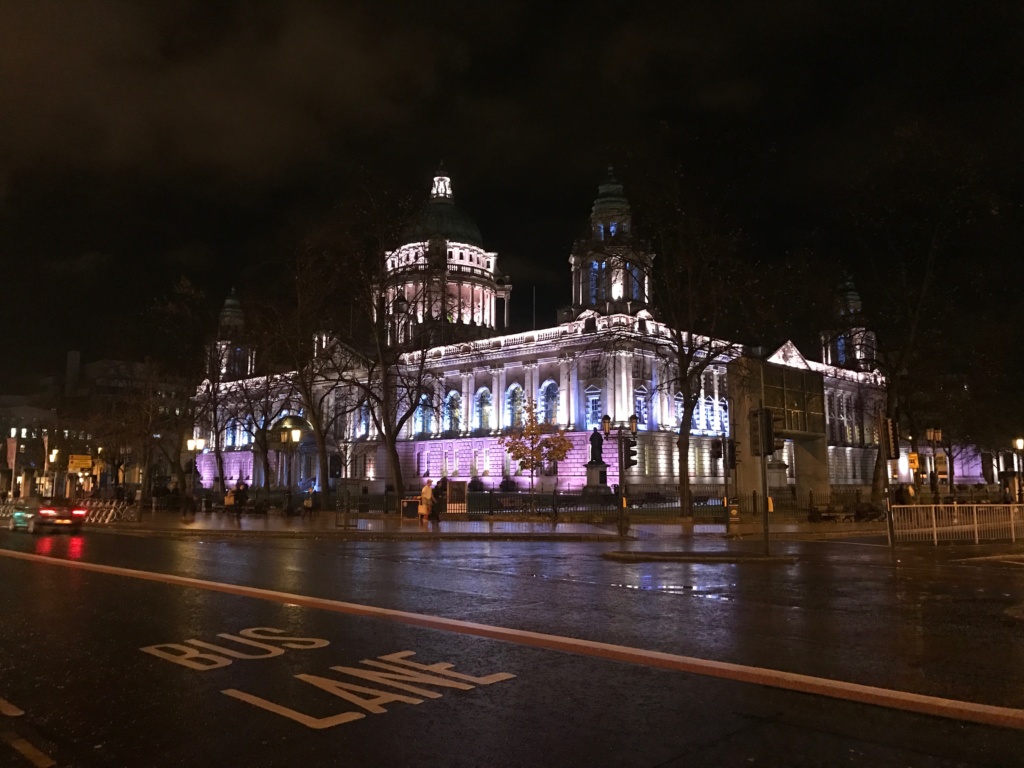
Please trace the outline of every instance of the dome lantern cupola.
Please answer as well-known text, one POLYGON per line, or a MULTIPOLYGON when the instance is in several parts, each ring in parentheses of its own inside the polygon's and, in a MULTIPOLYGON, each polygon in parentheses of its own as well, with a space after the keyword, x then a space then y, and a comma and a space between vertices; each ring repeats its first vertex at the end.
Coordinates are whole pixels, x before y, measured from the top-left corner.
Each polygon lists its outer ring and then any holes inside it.
POLYGON ((487 336, 508 327, 508 303, 511 287, 501 276, 497 268, 497 254, 484 249, 482 236, 475 222, 455 205, 451 180, 441 164, 433 177, 429 197, 417 216, 403 234, 401 246, 385 254, 385 301, 394 314, 394 307, 402 307, 403 318, 395 320, 393 337, 397 340, 423 342, 422 334, 427 334, 427 343, 448 343, 487 336))

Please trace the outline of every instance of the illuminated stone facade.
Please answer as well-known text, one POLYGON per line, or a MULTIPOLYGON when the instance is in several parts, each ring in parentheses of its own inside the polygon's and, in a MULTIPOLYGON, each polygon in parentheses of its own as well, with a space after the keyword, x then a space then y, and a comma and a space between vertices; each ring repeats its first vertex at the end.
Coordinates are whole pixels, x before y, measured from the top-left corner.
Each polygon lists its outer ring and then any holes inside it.
MULTIPOLYGON (((575 242, 569 257, 572 303, 554 327, 522 333, 506 333, 511 286, 498 270, 498 254, 486 250, 476 225, 455 206, 450 179, 441 171, 434 179, 425 214, 398 248, 386 254, 385 283, 380 288, 388 307, 400 307, 393 331, 398 342, 427 334, 427 364, 434 390, 407 426, 397 450, 410 486, 419 487, 425 477, 479 478, 485 488, 526 484, 497 440, 502 431, 521 425, 526 401, 533 400, 542 419, 564 430, 575 446, 568 458, 539 479, 544 488, 577 489, 585 484, 590 435, 606 413, 618 425, 637 415, 640 462, 629 471, 629 483, 653 486, 676 484, 680 399, 671 389, 671 335, 647 307, 654 257, 633 237, 631 211, 622 187, 609 172, 592 207, 587 237, 575 242)), ((885 385, 879 374, 839 360, 835 334, 824 351, 830 364, 808 361, 791 343, 758 360, 757 364, 800 373, 819 393, 810 407, 820 413, 820 421, 788 425, 786 446, 774 457, 773 484, 827 491, 830 484, 869 486, 878 440, 877 411, 885 385)), ((713 456, 712 443, 726 435, 739 440, 740 477, 753 491, 753 460, 745 434, 747 410, 755 400, 748 379, 735 374, 735 358, 723 357, 705 371, 699 404, 690 425, 690 472, 695 484, 722 484, 723 460, 713 456)), ((336 436, 344 478, 379 490, 388 480, 386 460, 366 411, 338 421, 336 436)), ((259 470, 235 435, 231 439, 236 477, 259 470)), ((614 443, 604 444, 609 484, 619 483, 614 443)), ((316 461, 306 458, 298 472, 315 485, 316 461)), ((212 468, 208 458, 202 466, 205 480, 212 468)))

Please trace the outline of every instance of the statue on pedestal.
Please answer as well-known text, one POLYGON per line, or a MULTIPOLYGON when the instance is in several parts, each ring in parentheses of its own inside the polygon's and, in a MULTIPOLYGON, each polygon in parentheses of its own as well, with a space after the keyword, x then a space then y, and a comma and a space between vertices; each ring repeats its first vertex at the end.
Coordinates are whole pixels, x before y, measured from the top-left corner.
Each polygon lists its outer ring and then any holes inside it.
POLYGON ((603 438, 596 426, 589 439, 590 445, 590 463, 594 464, 603 463, 602 454, 603 438))

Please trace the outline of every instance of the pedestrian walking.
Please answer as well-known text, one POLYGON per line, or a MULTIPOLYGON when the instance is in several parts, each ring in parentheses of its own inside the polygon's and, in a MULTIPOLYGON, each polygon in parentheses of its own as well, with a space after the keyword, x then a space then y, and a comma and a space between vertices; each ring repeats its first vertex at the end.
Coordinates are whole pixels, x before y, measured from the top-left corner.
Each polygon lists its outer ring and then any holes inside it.
POLYGON ((440 519, 440 514, 444 509, 447 499, 448 482, 447 477, 442 477, 435 488, 433 489, 431 510, 428 517, 431 522, 439 523, 440 519))
POLYGON ((433 497, 432 480, 428 478, 421 491, 418 509, 418 515, 420 523, 427 524, 433 505, 433 497))

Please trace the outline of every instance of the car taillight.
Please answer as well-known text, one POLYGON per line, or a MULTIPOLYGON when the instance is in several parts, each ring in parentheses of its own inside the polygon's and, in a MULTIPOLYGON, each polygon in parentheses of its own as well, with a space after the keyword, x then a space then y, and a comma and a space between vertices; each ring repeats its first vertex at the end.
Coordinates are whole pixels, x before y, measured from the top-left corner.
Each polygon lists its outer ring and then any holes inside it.
POLYGON ((52 516, 56 515, 56 511, 53 509, 40 509, 39 512, 41 515, 48 516, 52 516))
POLYGON ((84 509, 77 509, 77 508, 72 510, 72 514, 78 516, 82 516, 86 515, 86 510, 84 509))

